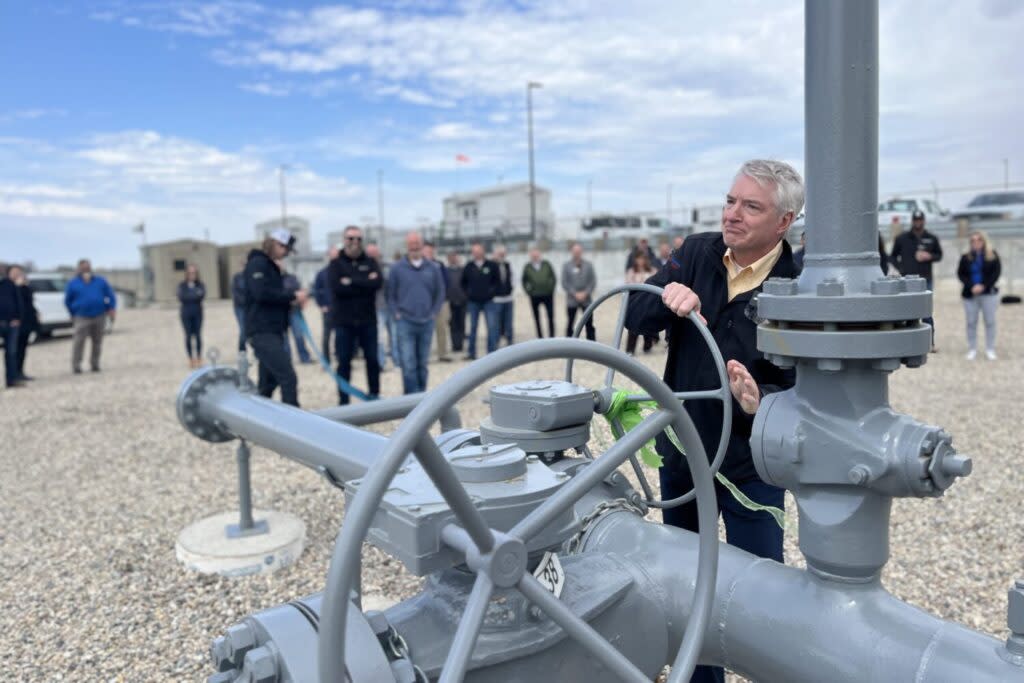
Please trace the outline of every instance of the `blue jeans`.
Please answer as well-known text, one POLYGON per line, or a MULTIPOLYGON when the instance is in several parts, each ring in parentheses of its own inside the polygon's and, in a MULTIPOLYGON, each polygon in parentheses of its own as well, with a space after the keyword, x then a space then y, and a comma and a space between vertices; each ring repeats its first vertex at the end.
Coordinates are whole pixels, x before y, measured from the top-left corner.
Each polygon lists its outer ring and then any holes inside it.
MULTIPOLYGON (((730 492, 716 480, 715 489, 720 512, 725 522, 727 540, 729 544, 761 557, 772 559, 781 563, 783 559, 783 531, 768 512, 749 510, 736 501, 730 492)), ((736 485, 739 490, 756 503, 784 509, 784 489, 774 487, 758 479, 736 485)), ((667 500, 684 494, 692 487, 688 470, 679 471, 663 467, 659 471, 661 482, 662 499, 667 500)), ((675 508, 663 510, 664 523, 692 531, 698 532, 697 507, 695 501, 675 508)), ((725 680, 722 667, 697 666, 690 683, 721 683, 725 680)), ((717 535, 717 528, 708 531, 717 535)))
POLYGON ((385 308, 376 310, 377 318, 377 332, 378 364, 381 369, 385 368, 390 354, 390 345, 391 335, 388 323, 388 314, 385 308))
MULTIPOLYGON (((377 396, 380 392, 380 365, 377 358, 377 322, 373 321, 358 325, 341 325, 334 328, 335 338, 335 352, 338 362, 337 369, 338 375, 348 382, 351 378, 351 361, 357 345, 362 349, 365 360, 368 385, 368 395, 377 396)), ((344 405, 349 403, 350 396, 339 389, 339 404, 344 405)))
POLYGON ((507 340, 507 344, 510 345, 514 343, 513 338, 513 324, 514 310, 512 301, 497 303, 499 323, 499 343, 502 336, 507 340))
POLYGON ((17 380, 19 375, 18 368, 19 327, 12 326, 6 322, 0 322, 0 337, 4 342, 5 377, 7 386, 14 384, 17 380))
POLYGON ((397 322, 390 310, 387 310, 386 317, 387 335, 388 343, 387 347, 388 353, 395 367, 401 367, 401 361, 398 344, 398 339, 397 322))
POLYGON ((434 321, 416 322, 403 319, 398 319, 396 324, 404 394, 408 394, 425 391, 427 387, 428 373, 428 363, 432 339, 434 332, 434 321))
POLYGON ((181 314, 181 320, 184 330, 186 351, 189 358, 194 358, 198 359, 202 357, 202 343, 201 332, 203 319, 201 314, 197 315, 191 315, 181 314))
MULTIPOLYGON (((312 358, 306 346, 302 335, 299 329, 291 324, 291 320, 289 318, 289 326, 301 364, 312 363, 312 358)), ((284 348, 290 359, 291 353, 290 346, 286 334, 284 337, 284 348)))
POLYGON ((246 350, 246 336, 244 330, 245 310, 244 306, 236 306, 233 307, 239 331, 238 340, 238 350, 244 353, 246 350))
POLYGON ((467 304, 467 311, 470 322, 469 336, 467 349, 468 355, 471 359, 476 359, 476 342, 479 317, 480 313, 484 314, 487 327, 487 352, 491 353, 497 349, 500 333, 499 305, 490 300, 482 303, 470 301, 467 304))

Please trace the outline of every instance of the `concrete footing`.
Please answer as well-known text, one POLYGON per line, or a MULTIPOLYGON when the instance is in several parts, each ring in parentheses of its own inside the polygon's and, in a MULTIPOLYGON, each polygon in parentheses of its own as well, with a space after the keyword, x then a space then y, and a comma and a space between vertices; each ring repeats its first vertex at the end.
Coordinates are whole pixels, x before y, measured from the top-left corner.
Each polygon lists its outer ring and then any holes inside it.
POLYGON ((238 512, 226 512, 203 519, 187 527, 180 533, 176 545, 176 556, 189 570, 207 574, 218 574, 224 576, 242 576, 273 572, 296 561, 303 549, 305 541, 305 525, 299 518, 286 513, 264 510, 254 510, 254 519, 267 521, 269 529, 266 533, 231 538, 227 533, 227 527, 238 522, 238 512))

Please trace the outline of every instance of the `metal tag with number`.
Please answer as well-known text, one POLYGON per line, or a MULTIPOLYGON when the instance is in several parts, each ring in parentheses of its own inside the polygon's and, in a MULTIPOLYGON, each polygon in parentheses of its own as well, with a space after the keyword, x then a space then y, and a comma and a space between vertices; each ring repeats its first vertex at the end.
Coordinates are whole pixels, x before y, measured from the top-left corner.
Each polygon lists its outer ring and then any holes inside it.
POLYGON ((533 573, 540 583, 557 598, 559 598, 564 587, 565 581, 565 572, 556 554, 551 552, 545 552, 540 562, 533 573))

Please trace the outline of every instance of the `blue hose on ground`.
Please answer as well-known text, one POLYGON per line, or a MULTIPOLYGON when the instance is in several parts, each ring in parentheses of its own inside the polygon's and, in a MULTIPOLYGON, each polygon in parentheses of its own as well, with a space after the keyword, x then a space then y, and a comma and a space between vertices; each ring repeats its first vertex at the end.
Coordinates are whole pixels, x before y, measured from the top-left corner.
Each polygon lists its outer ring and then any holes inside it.
POLYGON ((315 341, 309 328, 300 310, 296 309, 291 314, 291 322, 294 328, 299 330, 300 334, 305 338, 313 350, 323 369, 333 377, 339 389, 347 395, 365 401, 377 400, 375 398, 356 388, 343 378, 338 375, 330 365, 329 361, 322 354, 319 346, 315 341))

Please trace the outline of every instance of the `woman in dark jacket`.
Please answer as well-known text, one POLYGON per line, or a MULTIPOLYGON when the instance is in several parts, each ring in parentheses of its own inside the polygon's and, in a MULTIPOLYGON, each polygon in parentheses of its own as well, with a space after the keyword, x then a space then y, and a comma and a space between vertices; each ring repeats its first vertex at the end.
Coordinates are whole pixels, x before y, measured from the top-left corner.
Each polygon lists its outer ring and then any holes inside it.
POLYGON ((201 331, 203 315, 202 302, 205 296, 205 288, 199 277, 198 268, 190 263, 186 268, 185 279, 178 285, 177 296, 181 304, 180 315, 185 334, 185 341, 186 349, 189 359, 190 367, 197 368, 202 365, 202 350, 201 331))
POLYGON ((984 316, 986 332, 986 357, 990 360, 996 360, 995 346, 996 328, 996 313, 998 306, 998 290, 995 285, 1000 275, 1001 267, 998 255, 990 245, 987 235, 979 229, 970 233, 968 251, 961 257, 958 268, 958 276, 963 285, 962 294, 966 319, 968 349, 967 360, 975 360, 977 353, 977 328, 979 313, 984 316))

